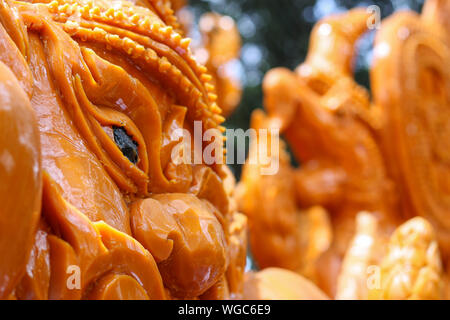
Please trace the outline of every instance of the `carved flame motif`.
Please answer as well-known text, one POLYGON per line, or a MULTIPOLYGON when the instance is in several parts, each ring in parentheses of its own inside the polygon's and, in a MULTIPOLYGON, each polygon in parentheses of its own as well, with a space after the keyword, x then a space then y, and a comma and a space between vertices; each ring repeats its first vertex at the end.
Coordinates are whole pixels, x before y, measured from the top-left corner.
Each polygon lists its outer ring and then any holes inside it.
MULTIPOLYGON (((267 123, 276 121, 300 165, 297 169, 281 164, 278 178, 284 181, 284 190, 271 198, 272 212, 267 213, 263 201, 253 201, 251 197, 266 190, 275 190, 280 183, 259 175, 250 162, 245 166, 239 194, 240 209, 249 216, 250 238, 259 238, 259 243, 271 242, 284 249, 276 252, 260 251, 257 242, 250 244, 261 267, 280 266, 305 274, 312 279, 332 297, 343 298, 367 298, 367 288, 363 288, 367 277, 365 268, 379 264, 387 250, 390 235, 406 218, 421 216, 427 219, 436 231, 445 266, 448 267, 449 239, 449 179, 448 152, 450 116, 449 111, 450 84, 448 18, 450 14, 448 2, 429 0, 421 16, 411 13, 397 13, 383 22, 377 34, 374 50, 375 59, 371 72, 373 103, 369 100, 368 92, 353 81, 352 62, 356 40, 367 30, 368 13, 361 9, 355 9, 343 14, 327 17, 318 23, 311 34, 310 47, 306 60, 294 72, 281 68, 273 69, 266 75, 263 85, 267 123), (306 240, 302 240, 300 228, 278 228, 278 221, 291 221, 298 220, 300 210, 319 204, 329 212, 332 229, 332 244, 315 262, 314 272, 308 273, 298 267, 302 256, 301 249, 306 240), (355 231, 355 217, 361 210, 373 213, 375 229, 359 222, 355 231), (357 242, 358 234, 377 243, 375 253, 370 244, 357 242), (294 258, 290 248, 296 247, 298 258, 294 258)), ((429 297, 440 297, 436 290, 431 289, 429 297)), ((405 297, 422 298, 419 294, 406 294, 405 297)), ((255 111, 254 117, 260 117, 261 111, 255 111)), ((419 247, 412 243, 411 252, 419 247)), ((417 237, 410 241, 420 241, 417 237)))
POLYGON ((203 129, 223 130, 220 124, 223 120, 207 70, 196 62, 191 53, 188 39, 182 37, 170 1, 154 0, 132 2, 95 0, 79 1, 58 1, 12 2, 0 1, 1 71, 1 118, 2 146, 0 177, 2 181, 0 196, 2 200, 0 254, 3 262, 0 268, 0 298, 35 299, 113 299, 224 298, 241 296, 245 261, 245 217, 238 215, 230 199, 233 183, 227 168, 217 165, 173 163, 170 153, 181 138, 174 133, 176 129, 193 130, 195 120, 201 121, 203 129))

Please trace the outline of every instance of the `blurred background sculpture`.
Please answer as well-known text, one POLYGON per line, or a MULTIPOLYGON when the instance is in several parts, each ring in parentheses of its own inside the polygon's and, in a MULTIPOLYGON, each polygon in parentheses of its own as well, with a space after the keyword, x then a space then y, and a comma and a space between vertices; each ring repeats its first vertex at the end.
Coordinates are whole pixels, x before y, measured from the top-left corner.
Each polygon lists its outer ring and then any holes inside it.
POLYGON ((240 57, 241 43, 240 35, 234 20, 230 17, 220 15, 216 13, 207 13, 200 18, 199 25, 199 29, 202 35, 202 48, 196 49, 196 54, 199 60, 206 65, 213 76, 213 80, 218 94, 218 104, 222 107, 222 112, 225 117, 230 115, 238 105, 240 101, 242 91, 240 81, 233 69, 233 63, 240 57))
MULTIPOLYGON (((322 19, 313 29, 307 58, 294 72, 281 68, 273 69, 265 76, 263 85, 266 116, 261 115, 261 111, 254 111, 253 117, 267 117, 266 123, 277 122, 300 167, 296 169, 290 167, 289 161, 282 161, 278 179, 259 176, 250 161, 244 168, 239 195, 240 209, 249 216, 250 236, 260 239, 250 243, 256 262, 262 267, 280 266, 302 273, 299 263, 293 262, 292 251, 301 252, 301 228, 275 228, 281 220, 291 227, 299 217, 299 210, 319 205, 328 211, 332 228, 332 239, 329 248, 317 259, 313 274, 305 274, 313 280, 331 297, 344 298, 367 298, 367 290, 361 289, 367 277, 366 270, 370 265, 377 265, 388 252, 390 234, 406 219, 419 215, 427 219, 436 233, 443 259, 444 267, 448 268, 448 215, 449 209, 448 176, 450 172, 445 160, 448 138, 450 83, 448 31, 443 16, 449 17, 450 12, 446 1, 430 1, 426 3, 421 16, 411 12, 395 14, 383 22, 376 36, 373 65, 371 72, 372 102, 367 91, 356 83, 352 74, 356 40, 367 30, 370 13, 361 8, 322 19), (284 191, 275 194, 270 201, 274 209, 266 214, 266 202, 253 201, 254 195, 265 190, 267 198, 277 184, 283 184, 284 191), (258 244, 270 239, 281 248, 275 255, 271 250, 259 253, 258 244), (358 234, 367 234, 362 238, 377 243, 375 251, 370 242, 358 245, 358 234), (360 211, 369 211, 374 216, 355 220, 360 211), (260 232, 259 225, 265 225, 268 231, 260 232), (367 224, 360 219, 376 219, 367 224), (290 171, 281 178, 283 170, 290 171)), ((422 295, 405 292, 415 290, 412 283, 407 285, 402 298, 441 297, 440 285, 428 283, 441 283, 439 267, 433 267, 435 271, 425 282, 431 286, 429 293, 422 295)), ((420 255, 420 236, 411 238, 411 256, 420 255)), ((420 233, 425 226, 410 222, 408 231, 420 233)), ((432 259, 440 262, 439 254, 432 259)), ((253 128, 259 128, 258 124, 252 123, 253 128)))

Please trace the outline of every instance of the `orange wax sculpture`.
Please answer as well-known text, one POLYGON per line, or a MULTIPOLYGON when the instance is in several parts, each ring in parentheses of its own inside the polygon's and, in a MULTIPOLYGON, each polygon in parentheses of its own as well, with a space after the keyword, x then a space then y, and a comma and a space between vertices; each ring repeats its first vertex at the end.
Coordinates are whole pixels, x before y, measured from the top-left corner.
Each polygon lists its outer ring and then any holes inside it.
POLYGON ((237 212, 231 200, 233 181, 227 168, 221 165, 175 163, 170 155, 180 140, 176 129, 193 130, 194 121, 201 121, 203 129, 223 130, 220 124, 223 120, 207 70, 193 59, 189 46, 189 39, 183 37, 169 1, 101 1, 0 2, 1 86, 0 129, 2 134, 0 171, 2 210, 0 214, 0 298, 35 299, 134 299, 202 298, 209 299, 241 297, 243 289, 246 243, 245 237, 246 219, 237 212))
POLYGON ((264 164, 250 160, 244 167, 242 180, 236 188, 234 178, 226 165, 178 162, 172 154, 195 158, 214 143, 222 146, 223 141, 203 142, 196 149, 178 148, 183 141, 179 128, 193 134, 196 120, 219 136, 224 130, 222 111, 230 115, 241 97, 240 83, 223 74, 221 68, 239 55, 240 41, 236 26, 230 18, 212 14, 203 17, 203 43, 199 50, 208 51, 207 68, 199 64, 193 56, 184 29, 175 16, 186 1, 152 0, 121 1, 94 0, 0 1, 0 299, 438 299, 450 297, 449 142, 450 60, 449 1, 428 0, 421 15, 401 12, 385 20, 377 33, 374 64, 371 71, 372 97, 353 80, 351 63, 356 40, 367 30, 368 12, 358 9, 324 19, 313 29, 308 57, 294 72, 280 67, 269 72, 263 82, 265 110, 255 110, 251 125, 253 129, 279 129, 286 139, 275 149, 270 148, 278 137, 272 134, 264 141, 258 133, 250 148, 249 159, 256 160, 261 146, 279 154, 279 170, 273 175, 261 175, 264 164), (248 230, 251 251, 261 271, 245 273, 248 230), (291 166, 287 144, 300 164, 300 169, 291 166), (366 270, 373 267, 380 272, 369 278, 366 270))

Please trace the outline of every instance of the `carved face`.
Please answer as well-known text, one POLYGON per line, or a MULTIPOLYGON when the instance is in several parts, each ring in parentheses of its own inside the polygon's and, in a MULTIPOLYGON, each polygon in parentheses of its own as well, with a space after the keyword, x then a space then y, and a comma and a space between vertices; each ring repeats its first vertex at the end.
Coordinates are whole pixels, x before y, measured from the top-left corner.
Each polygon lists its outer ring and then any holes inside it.
MULTIPOLYGON (((206 70, 193 59, 186 39, 174 30, 177 26, 172 9, 149 2, 143 8, 124 1, 69 1, 38 3, 17 2, 12 9, 2 2, 5 17, 13 21, 13 11, 17 13, 16 28, 7 23, 4 37, 14 41, 28 63, 23 65, 30 75, 30 102, 37 116, 41 144, 42 166, 44 174, 43 233, 58 235, 72 247, 86 274, 93 274, 82 281, 81 296, 86 297, 100 297, 120 286, 137 288, 136 280, 142 285, 142 278, 112 277, 106 279, 102 289, 86 289, 102 268, 96 266, 105 246, 110 257, 114 255, 106 239, 111 236, 121 243, 132 242, 141 247, 130 235, 136 235, 152 256, 138 250, 150 265, 155 257, 164 276, 164 285, 172 294, 182 298, 199 296, 222 278, 228 264, 227 244, 228 222, 233 216, 228 204, 228 192, 222 183, 229 173, 219 165, 211 167, 201 164, 176 164, 171 157, 172 149, 181 141, 176 129, 192 130, 194 121, 201 121, 203 129, 220 129, 219 124, 223 121, 206 70), (103 243, 87 241, 89 233, 101 235, 103 243), (177 276, 182 263, 191 264, 189 271, 177 276), (84 251, 91 248, 88 260, 84 251), (194 281, 196 288, 188 287, 194 281), (86 246, 79 245, 85 240, 86 246)), ((149 295, 149 286, 132 291, 138 296, 149 295)), ((52 244, 65 246, 55 240, 52 244)), ((161 288, 155 291, 164 294, 161 288)))

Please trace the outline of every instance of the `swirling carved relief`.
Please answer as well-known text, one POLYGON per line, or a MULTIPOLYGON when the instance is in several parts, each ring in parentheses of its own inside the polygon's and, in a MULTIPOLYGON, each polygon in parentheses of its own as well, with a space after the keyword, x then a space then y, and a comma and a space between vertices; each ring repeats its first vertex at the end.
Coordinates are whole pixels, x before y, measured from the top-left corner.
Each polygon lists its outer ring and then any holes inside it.
POLYGON ((176 129, 193 130, 194 121, 201 121, 203 129, 223 131, 219 124, 224 120, 206 68, 195 61, 189 47, 190 41, 182 36, 170 1, 74 1, 1 2, 1 45, 5 47, 0 57, 2 72, 2 133, 11 138, 3 143, 2 164, 13 156, 12 167, 2 171, 2 180, 16 178, 9 186, 17 189, 13 197, 29 196, 21 205, 9 208, 15 199, 6 200, 11 190, 0 190, 10 215, 2 214, 2 241, 17 239, 12 247, 1 242, 2 267, 1 272, 1 298, 34 299, 110 299, 225 298, 242 295, 245 258, 245 238, 246 218, 239 215, 231 204, 230 171, 221 165, 175 163, 170 154, 180 141, 176 129), (78 268, 81 275, 78 286, 70 287, 67 272, 78 268))

